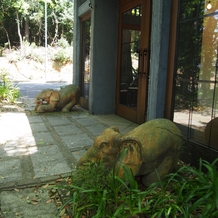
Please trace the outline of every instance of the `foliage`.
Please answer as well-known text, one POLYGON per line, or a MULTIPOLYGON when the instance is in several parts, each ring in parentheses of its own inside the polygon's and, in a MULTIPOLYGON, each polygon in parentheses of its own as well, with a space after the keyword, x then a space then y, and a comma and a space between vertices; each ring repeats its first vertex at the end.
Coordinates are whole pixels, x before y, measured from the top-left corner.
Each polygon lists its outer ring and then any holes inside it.
POLYGON ((56 62, 59 62, 59 64, 63 65, 67 64, 67 62, 71 61, 71 57, 69 53, 68 53, 63 49, 62 49, 56 54, 55 55, 53 60, 56 62))
POLYGON ((30 43, 26 41, 23 41, 23 46, 21 52, 17 52, 17 55, 13 55, 13 53, 11 53, 11 57, 9 58, 9 62, 13 63, 16 62, 20 61, 24 59, 28 59, 33 60, 40 63, 43 63, 44 59, 44 57, 42 55, 40 47, 36 47, 35 43, 30 43))
POLYGON ((124 176, 120 179, 117 173, 120 169, 113 169, 112 172, 105 169, 102 163, 96 163, 90 164, 83 168, 77 170, 73 176, 70 184, 58 186, 59 190, 67 189, 70 193, 65 199, 60 211, 68 205, 73 216, 74 217, 121 217, 183 217, 187 218, 198 217, 209 217, 213 218, 218 216, 218 172, 216 166, 218 159, 211 163, 201 160, 200 161, 199 169, 195 169, 189 166, 183 166, 175 173, 168 175, 164 181, 157 182, 146 188, 140 189, 131 171, 128 167, 124 166, 124 176), (206 171, 206 173, 203 172, 203 167, 206 171))
POLYGON ((8 74, 5 69, 0 69, 0 101, 5 100, 12 103, 20 96, 20 92, 18 87, 14 86, 10 80, 8 78, 8 74))
POLYGON ((209 163, 200 159, 199 169, 195 169, 189 166, 183 166, 175 173, 168 175, 165 181, 161 182, 158 184, 154 184, 149 188, 153 187, 154 188, 151 194, 153 202, 151 213, 153 217, 182 217, 186 218, 203 217, 218 217, 218 172, 216 166, 218 162, 218 157, 213 163, 209 163), (206 171, 206 173, 203 172, 203 166, 206 171))
POLYGON ((29 42, 25 41, 24 40, 23 45, 21 56, 21 59, 29 59, 33 60, 37 62, 43 63, 43 59, 44 60, 41 53, 38 53, 36 48, 37 48, 35 43, 31 43, 31 45, 29 42))
MULTIPOLYGON (((14 46, 18 46, 22 47, 22 41, 25 40, 31 43, 34 42, 40 46, 44 45, 45 18, 45 0, 1 0, 0 9, 0 45, 5 46, 6 41, 10 48, 10 42, 14 46), (14 34, 16 29, 18 31, 14 34)), ((56 42, 62 36, 66 38, 69 43, 73 42, 72 41, 73 35, 73 1, 65 0, 55 1, 57 0, 47 0, 47 22, 48 44, 52 44, 56 42)))
POLYGON ((64 49, 69 48, 67 47, 71 47, 70 46, 67 40, 65 40, 67 39, 62 36, 58 41, 57 40, 56 46, 61 47, 64 49))
POLYGON ((55 46, 57 46, 57 48, 62 48, 60 49, 59 49, 57 53, 54 55, 53 60, 53 61, 57 62, 60 66, 62 66, 72 61, 72 50, 73 50, 71 46, 69 44, 66 39, 62 37, 61 39, 56 42, 58 43, 55 43, 55 46))
POLYGON ((102 164, 92 164, 86 167, 88 168, 78 170, 73 177, 72 184, 64 187, 60 186, 59 188, 65 188, 71 192, 71 196, 68 200, 67 198, 64 204, 60 210, 64 207, 69 204, 71 205, 71 210, 73 217, 82 217, 83 214, 86 217, 127 217, 131 215, 137 214, 142 212, 148 210, 149 206, 146 202, 143 202, 143 196, 147 194, 147 192, 141 192, 139 191, 137 182, 135 180, 131 170, 125 166, 124 173, 124 177, 120 179, 117 175, 117 170, 115 169, 111 172, 107 171, 102 164))

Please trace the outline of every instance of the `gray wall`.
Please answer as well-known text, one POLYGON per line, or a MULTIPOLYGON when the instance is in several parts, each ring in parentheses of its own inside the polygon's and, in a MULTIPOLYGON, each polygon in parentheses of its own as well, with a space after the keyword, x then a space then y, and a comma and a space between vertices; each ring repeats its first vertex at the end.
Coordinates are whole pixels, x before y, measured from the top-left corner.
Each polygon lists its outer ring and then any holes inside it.
POLYGON ((118 1, 109 1, 95 0, 94 2, 92 13, 92 41, 91 45, 92 49, 91 58, 91 77, 89 105, 89 110, 91 114, 103 114, 114 113, 115 109, 115 102, 116 80, 117 47, 118 13, 118 1))
MULTIPOLYGON (((89 102, 89 112, 92 114, 110 114, 114 113, 115 109, 115 102, 116 80, 117 46, 118 14, 118 0, 108 1, 96 0, 92 0, 91 21, 91 66, 90 79, 89 102)), ((78 8, 78 1, 74 1, 75 7, 74 14, 75 12, 74 37, 74 41, 73 76, 73 83, 79 84, 79 51, 80 39, 79 32, 80 34, 79 23, 79 17, 85 13, 90 10, 89 5, 90 1, 88 1, 78 8)))

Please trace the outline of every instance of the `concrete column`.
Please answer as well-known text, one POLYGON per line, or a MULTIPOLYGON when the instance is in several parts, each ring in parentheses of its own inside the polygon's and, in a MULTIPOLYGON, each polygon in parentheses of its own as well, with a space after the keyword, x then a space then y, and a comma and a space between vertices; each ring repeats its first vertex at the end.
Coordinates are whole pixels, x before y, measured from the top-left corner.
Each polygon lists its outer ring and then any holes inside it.
POLYGON ((152 7, 152 14, 151 37, 151 46, 150 69, 150 75, 148 97, 147 120, 164 117, 165 102, 166 86, 168 55, 169 36, 170 24, 171 0, 153 0, 152 7))
POLYGON ((118 16, 118 0, 108 1, 104 0, 92 0, 91 33, 91 72, 90 79, 89 102, 89 110, 90 114, 113 114, 115 110, 115 98, 116 82, 117 50, 117 46, 118 16))

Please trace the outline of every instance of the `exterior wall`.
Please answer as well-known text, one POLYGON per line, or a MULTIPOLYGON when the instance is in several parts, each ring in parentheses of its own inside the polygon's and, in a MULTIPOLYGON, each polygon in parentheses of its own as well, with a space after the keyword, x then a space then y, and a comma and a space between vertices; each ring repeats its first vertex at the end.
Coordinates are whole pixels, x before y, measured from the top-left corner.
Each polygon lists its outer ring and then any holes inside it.
MULTIPOLYGON (((89 112, 92 114, 107 114, 114 113, 115 109, 116 71, 117 50, 118 14, 118 0, 115 1, 91 0, 92 7, 91 16, 91 69, 89 97, 89 112)), ((152 7, 153 8, 152 15, 151 49, 150 75, 150 79, 148 99, 147 120, 153 119, 159 117, 164 117, 166 83, 167 69, 168 45, 169 37, 171 0, 159 1, 161 0, 153 0, 152 7)), ((80 23, 79 18, 86 13, 90 11, 90 1, 87 1, 79 7, 78 0, 74 2, 75 7, 74 16, 75 14, 74 27, 74 44, 73 73, 73 83, 79 85, 80 81, 79 77, 80 35, 80 23)))
MULTIPOLYGON (((80 85, 79 65, 80 49, 80 27, 79 18, 86 13, 90 11, 90 2, 92 3, 91 20, 91 51, 91 72, 89 96, 89 112, 92 114, 113 114, 115 110, 117 52, 118 18, 119 0, 88 0, 80 6, 78 4, 79 0, 74 0, 75 7, 74 16, 74 36, 73 79, 73 83, 80 85)), ((168 60, 169 55, 175 57, 175 44, 176 38, 174 34, 176 34, 176 21, 178 1, 174 0, 152 0, 152 7, 151 40, 150 69, 149 90, 148 94, 147 115, 147 120, 163 117, 172 118, 171 103, 172 99, 173 87, 167 87, 167 79, 169 84, 173 83, 174 59, 172 58, 168 60), (173 13, 175 19, 171 20, 171 43, 171 50, 169 50, 170 33, 170 21, 171 13, 173 13), (170 69, 170 79, 166 72, 170 69), (168 108, 165 107, 167 103, 168 108), (173 8, 171 9, 171 4, 173 8)), ((217 158, 217 151, 198 145, 186 140, 186 146, 182 155, 181 159, 198 167, 199 158, 203 158, 209 161, 217 158)))
POLYGON ((93 48, 91 52, 91 66, 90 91, 89 106, 89 110, 91 114, 103 114, 114 113, 115 107, 115 101, 116 79, 117 42, 118 14, 118 1, 109 1, 95 0, 93 11, 91 23, 92 23, 92 43, 91 47, 93 48))
MULTIPOLYGON (((92 0, 91 3, 92 10, 91 11, 91 65, 89 97, 89 110, 90 114, 113 114, 115 109, 115 100, 116 80, 117 42, 118 14, 118 0, 112 1, 92 0)), ((74 74, 73 79, 73 83, 79 84, 79 61, 80 51, 79 53, 80 40, 79 17, 86 13, 90 10, 90 1, 86 2, 78 8, 78 1, 75 1, 75 9, 74 11, 75 15, 74 40, 74 54, 73 63, 74 67, 73 70, 74 74)))

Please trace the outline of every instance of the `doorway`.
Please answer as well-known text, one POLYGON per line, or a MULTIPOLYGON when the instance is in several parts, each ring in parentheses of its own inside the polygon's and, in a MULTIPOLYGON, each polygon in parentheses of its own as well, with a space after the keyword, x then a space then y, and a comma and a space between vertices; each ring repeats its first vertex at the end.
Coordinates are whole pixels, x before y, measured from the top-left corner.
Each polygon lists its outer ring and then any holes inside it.
POLYGON ((91 13, 87 14, 81 18, 80 27, 81 25, 81 32, 80 34, 81 38, 80 51, 81 49, 80 66, 80 86, 82 94, 81 98, 80 99, 80 105, 84 108, 88 110, 89 108, 88 100, 89 98, 89 91, 90 71, 90 53, 91 53, 90 49, 91 33, 91 13))
POLYGON ((119 9, 119 36, 118 59, 117 74, 116 109, 116 114, 137 123, 141 124, 146 120, 147 98, 148 89, 149 69, 149 60, 150 32, 150 20, 151 4, 151 0, 132 0, 125 3, 121 5, 125 1, 121 0, 119 9))

